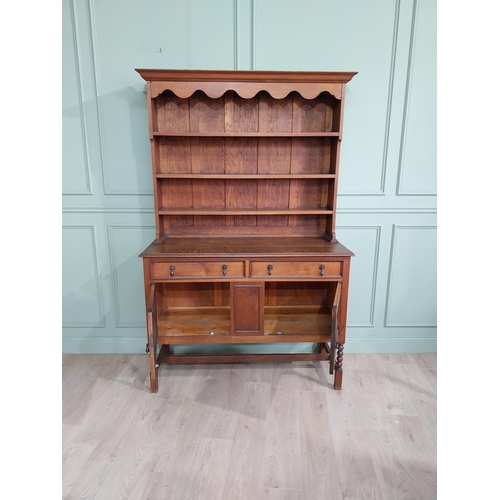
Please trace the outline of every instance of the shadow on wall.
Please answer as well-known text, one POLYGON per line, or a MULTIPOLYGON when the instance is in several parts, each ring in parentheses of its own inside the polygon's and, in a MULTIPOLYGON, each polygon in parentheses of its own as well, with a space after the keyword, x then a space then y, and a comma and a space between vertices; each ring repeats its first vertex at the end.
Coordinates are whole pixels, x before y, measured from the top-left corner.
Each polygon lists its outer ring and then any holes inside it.
POLYGON ((148 132, 148 117, 146 93, 144 83, 136 86, 129 86, 108 94, 99 95, 97 99, 86 100, 81 104, 63 107, 63 186, 67 185, 79 163, 75 161, 75 151, 87 151, 90 171, 95 174, 97 179, 102 179, 104 195, 152 195, 151 162, 150 144, 148 132))

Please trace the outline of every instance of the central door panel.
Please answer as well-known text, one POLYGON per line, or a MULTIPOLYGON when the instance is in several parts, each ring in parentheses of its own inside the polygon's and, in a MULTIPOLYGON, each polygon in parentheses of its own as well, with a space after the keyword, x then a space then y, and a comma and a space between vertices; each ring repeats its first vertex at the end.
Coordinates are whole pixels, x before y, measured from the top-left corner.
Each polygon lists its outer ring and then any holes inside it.
POLYGON ((233 283, 231 285, 231 330, 232 334, 257 335, 262 335, 264 331, 264 294, 265 286, 264 282, 253 283, 249 284, 245 283, 233 283))

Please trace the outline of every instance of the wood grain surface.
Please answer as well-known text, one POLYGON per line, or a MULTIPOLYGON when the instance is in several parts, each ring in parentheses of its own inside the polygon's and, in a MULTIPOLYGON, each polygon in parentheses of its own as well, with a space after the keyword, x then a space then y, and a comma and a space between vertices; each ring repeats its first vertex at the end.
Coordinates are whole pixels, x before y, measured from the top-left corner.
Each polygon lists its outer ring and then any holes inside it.
POLYGON ((63 355, 62 414, 62 498, 69 500, 92 499, 209 499, 334 500, 338 499, 427 500, 437 498, 436 443, 436 354, 349 354, 344 356, 345 371, 342 391, 332 390, 327 362, 166 366, 160 368, 159 377, 163 379, 157 394, 150 394, 148 366, 143 355, 63 355))

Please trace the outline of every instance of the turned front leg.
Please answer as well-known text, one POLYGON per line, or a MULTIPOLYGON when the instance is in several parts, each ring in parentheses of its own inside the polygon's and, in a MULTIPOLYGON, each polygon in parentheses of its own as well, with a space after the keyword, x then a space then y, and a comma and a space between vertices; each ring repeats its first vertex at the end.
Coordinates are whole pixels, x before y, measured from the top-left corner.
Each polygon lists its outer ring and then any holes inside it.
POLYGON ((334 390, 340 390, 342 387, 342 379, 343 371, 342 367, 343 363, 343 356, 344 344, 337 343, 336 348, 337 346, 337 353, 335 366, 334 385, 334 390))

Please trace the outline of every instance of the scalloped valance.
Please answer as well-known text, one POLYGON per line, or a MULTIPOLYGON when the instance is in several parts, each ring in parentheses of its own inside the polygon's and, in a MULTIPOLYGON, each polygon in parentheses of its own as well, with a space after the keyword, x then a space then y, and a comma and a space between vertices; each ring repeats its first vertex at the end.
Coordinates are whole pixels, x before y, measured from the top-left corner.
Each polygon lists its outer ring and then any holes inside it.
POLYGON ((150 85, 150 94, 153 99, 163 92, 169 90, 180 98, 187 98, 197 91, 202 91, 211 98, 218 98, 228 91, 233 91, 243 98, 253 98, 259 91, 266 91, 274 98, 283 99, 293 91, 298 92, 304 99, 313 99, 323 92, 327 92, 338 99, 342 98, 343 87, 357 72, 300 72, 270 71, 240 71, 176 70, 138 69, 136 70, 150 85))

